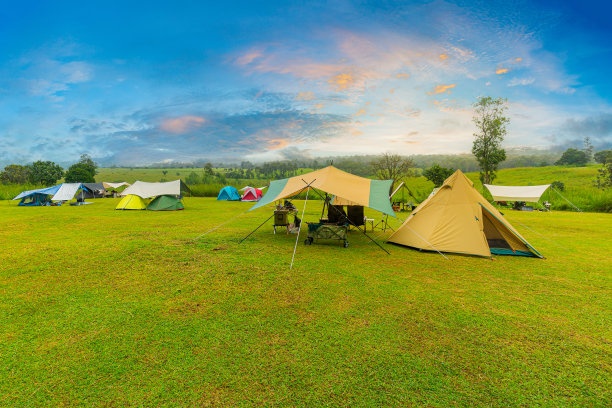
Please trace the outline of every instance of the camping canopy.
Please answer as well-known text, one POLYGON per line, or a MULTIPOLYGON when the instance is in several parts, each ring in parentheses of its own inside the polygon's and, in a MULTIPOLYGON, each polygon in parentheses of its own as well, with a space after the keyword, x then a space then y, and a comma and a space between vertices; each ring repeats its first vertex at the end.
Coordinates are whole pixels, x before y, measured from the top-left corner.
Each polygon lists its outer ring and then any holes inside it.
POLYGON ((550 184, 546 185, 528 186, 506 186, 483 184, 489 190, 495 201, 515 201, 534 202, 538 202, 543 194, 550 186, 550 184))
POLYGON ((235 201, 239 201, 240 199, 240 194, 239 194, 237 189, 231 186, 227 186, 223 188, 222 188, 219 193, 217 199, 218 200, 235 201))
POLYGON ((433 250, 490 257, 492 254, 542 257, 504 218, 500 212, 494 207, 473 187, 473 183, 458 169, 454 174, 447 179, 440 188, 416 208, 397 231, 390 236, 388 242, 426 250, 433 250))
POLYGON ((157 197, 148 204, 146 209, 156 211, 170 211, 183 210, 184 207, 180 199, 175 196, 162 195, 157 197))
POLYGON ((36 194, 49 195, 55 195, 60 188, 62 184, 54 186, 45 188, 24 191, 16 196, 16 197, 11 200, 23 199, 22 198, 36 194))
POLYGON ((130 186, 130 184, 126 182, 115 183, 107 182, 102 182, 103 187, 107 189, 116 189, 122 186, 130 186))
POLYGON ((143 210, 147 208, 147 203, 140 197, 136 195, 129 195, 122 198, 118 204, 115 209, 118 210, 143 210))
POLYGON ((392 180, 372 180, 347 173, 331 166, 302 175, 280 180, 272 181, 264 197, 249 210, 259 208, 275 201, 291 197, 305 190, 309 186, 352 202, 358 205, 367 207, 395 217, 394 213, 389 200, 389 196, 392 180))
POLYGON ((245 192, 241 198, 241 201, 249 202, 250 201, 259 201, 261 198, 263 193, 260 189, 252 188, 250 188, 245 192))
POLYGON ((62 183, 59 189, 56 193, 51 199, 53 201, 68 201, 73 199, 75 195, 79 190, 84 188, 83 183, 62 183))
POLYGON ((106 192, 106 188, 104 187, 103 183, 99 182, 101 183, 83 183, 83 186, 86 188, 85 193, 85 198, 99 198, 104 197, 104 193, 106 192))
POLYGON ((124 190, 121 194, 123 196, 132 195, 136 195, 142 198, 148 198, 163 195, 171 195, 180 196, 182 191, 192 193, 187 186, 180 180, 175 180, 175 181, 156 183, 152 183, 137 181, 132 185, 124 190))

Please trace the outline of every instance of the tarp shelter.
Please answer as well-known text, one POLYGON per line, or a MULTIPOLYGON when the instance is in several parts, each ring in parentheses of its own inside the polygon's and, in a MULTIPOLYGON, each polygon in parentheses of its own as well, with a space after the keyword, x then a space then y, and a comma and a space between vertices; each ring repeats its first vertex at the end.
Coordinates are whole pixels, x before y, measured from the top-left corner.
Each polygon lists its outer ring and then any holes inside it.
POLYGON ((514 201, 533 202, 538 202, 543 194, 550 186, 550 184, 533 186, 506 186, 483 184, 489 191, 493 197, 494 201, 503 201, 510 202, 514 201))
POLYGON ((123 197, 116 207, 115 210, 144 210, 147 208, 147 204, 145 200, 140 197, 136 195, 128 195, 123 197))
MULTIPOLYGON (((56 193, 51 199, 53 201, 68 201, 73 199, 79 190, 87 190, 82 183, 62 183, 59 189, 56 193)), ((84 191, 83 193, 83 199, 84 197, 84 191)))
POLYGON ((347 173, 331 166, 305 174, 281 180, 272 181, 266 193, 260 201, 249 210, 262 207, 276 201, 295 196, 299 193, 306 190, 308 186, 342 198, 358 205, 371 208, 385 214, 395 217, 389 198, 390 189, 392 184, 392 180, 372 180, 347 173))
POLYGON ((152 200, 146 207, 147 210, 158 211, 170 211, 183 210, 184 207, 180 199, 175 196, 161 195, 152 200))
POLYGON ((227 186, 223 188, 222 188, 219 193, 217 199, 217 200, 234 201, 239 201, 241 197, 240 196, 237 189, 231 186, 227 186))
MULTIPOLYGON (((254 188, 248 185, 238 190, 239 191, 245 191, 249 189, 254 188)), ((259 190, 263 190, 262 191, 268 186, 263 186, 265 187, 260 187, 259 190)))
POLYGON ((51 197, 56 194, 59 189, 61 185, 56 185, 56 186, 38 189, 24 191, 12 199, 15 200, 21 199, 18 205, 21 206, 42 206, 51 204, 51 197))
POLYGON ((132 195, 136 195, 142 198, 149 198, 164 195, 171 195, 180 196, 182 192, 192 193, 181 179, 168 182, 153 183, 137 181, 132 185, 124 190, 121 194, 123 196, 132 195))
POLYGON ((107 189, 117 189, 123 186, 125 186, 129 187, 130 185, 129 183, 125 182, 114 183, 108 182, 102 182, 104 188, 107 189))
POLYGON ((390 236, 388 241, 393 243, 425 250, 465 254, 489 257, 493 254, 542 257, 504 218, 501 213, 486 200, 474 187, 472 182, 458 169, 454 174, 447 178, 439 189, 416 208, 397 231, 390 236))
POLYGON ((86 188, 84 192, 84 197, 87 198, 102 198, 105 196, 106 190, 103 183, 99 182, 101 183, 83 183, 83 184, 86 188))
POLYGON ((255 201, 259 201, 261 198, 263 194, 261 190, 259 189, 254 188, 250 188, 245 192, 241 198, 241 201, 250 202, 255 201))

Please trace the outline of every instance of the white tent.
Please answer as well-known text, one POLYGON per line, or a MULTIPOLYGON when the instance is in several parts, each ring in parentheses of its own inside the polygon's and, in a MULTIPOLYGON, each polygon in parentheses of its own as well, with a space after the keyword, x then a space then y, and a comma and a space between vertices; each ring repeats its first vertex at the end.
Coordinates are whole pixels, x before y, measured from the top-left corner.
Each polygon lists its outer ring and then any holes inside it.
POLYGON ((495 201, 515 201, 534 202, 538 202, 543 194, 550 186, 550 184, 546 185, 528 186, 509 186, 493 185, 483 184, 489 190, 495 201))
MULTIPOLYGON (((252 188, 255 188, 250 186, 246 185, 248 186, 242 187, 244 188, 237 190, 240 191, 246 191, 252 188)), ((260 190, 262 190, 268 187, 266 186, 258 188, 260 190)))
POLYGON ((136 195, 144 199, 162 195, 173 195, 177 196, 181 195, 181 190, 186 191, 191 191, 182 183, 181 179, 168 182, 153 183, 137 181, 132 185, 126 188, 121 194, 121 196, 136 195))
POLYGON ((53 201, 68 201, 73 199, 75 195, 79 190, 83 188, 82 183, 62 183, 60 187, 56 194, 50 199, 53 201))
POLYGON ((116 183, 106 182, 102 182, 103 186, 108 189, 108 188, 112 188, 114 189, 118 188, 122 186, 130 186, 130 184, 126 182, 116 183))

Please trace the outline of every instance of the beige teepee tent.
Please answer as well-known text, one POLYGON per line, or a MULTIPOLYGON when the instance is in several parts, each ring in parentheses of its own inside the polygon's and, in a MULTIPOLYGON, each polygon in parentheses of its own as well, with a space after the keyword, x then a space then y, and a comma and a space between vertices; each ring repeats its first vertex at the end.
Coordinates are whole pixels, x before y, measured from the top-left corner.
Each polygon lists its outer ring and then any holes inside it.
POLYGON ((449 177, 438 190, 417 207, 397 231, 390 236, 388 242, 426 250, 457 253, 489 257, 493 254, 542 257, 504 218, 500 212, 494 207, 474 188, 473 183, 458 169, 454 174, 449 177))

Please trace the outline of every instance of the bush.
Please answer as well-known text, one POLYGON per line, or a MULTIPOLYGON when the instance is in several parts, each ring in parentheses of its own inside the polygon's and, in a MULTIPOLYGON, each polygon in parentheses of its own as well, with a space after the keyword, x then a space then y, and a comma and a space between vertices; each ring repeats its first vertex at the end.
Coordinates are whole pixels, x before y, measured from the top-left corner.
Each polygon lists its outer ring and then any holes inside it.
POLYGON ((551 183, 551 187, 559 191, 564 191, 565 189, 565 185, 563 182, 559 181, 555 181, 551 183))
POLYGON ((565 151, 560 159, 555 163, 558 165, 567 165, 584 166, 588 163, 588 158, 587 154, 583 151, 574 148, 570 148, 565 151))

